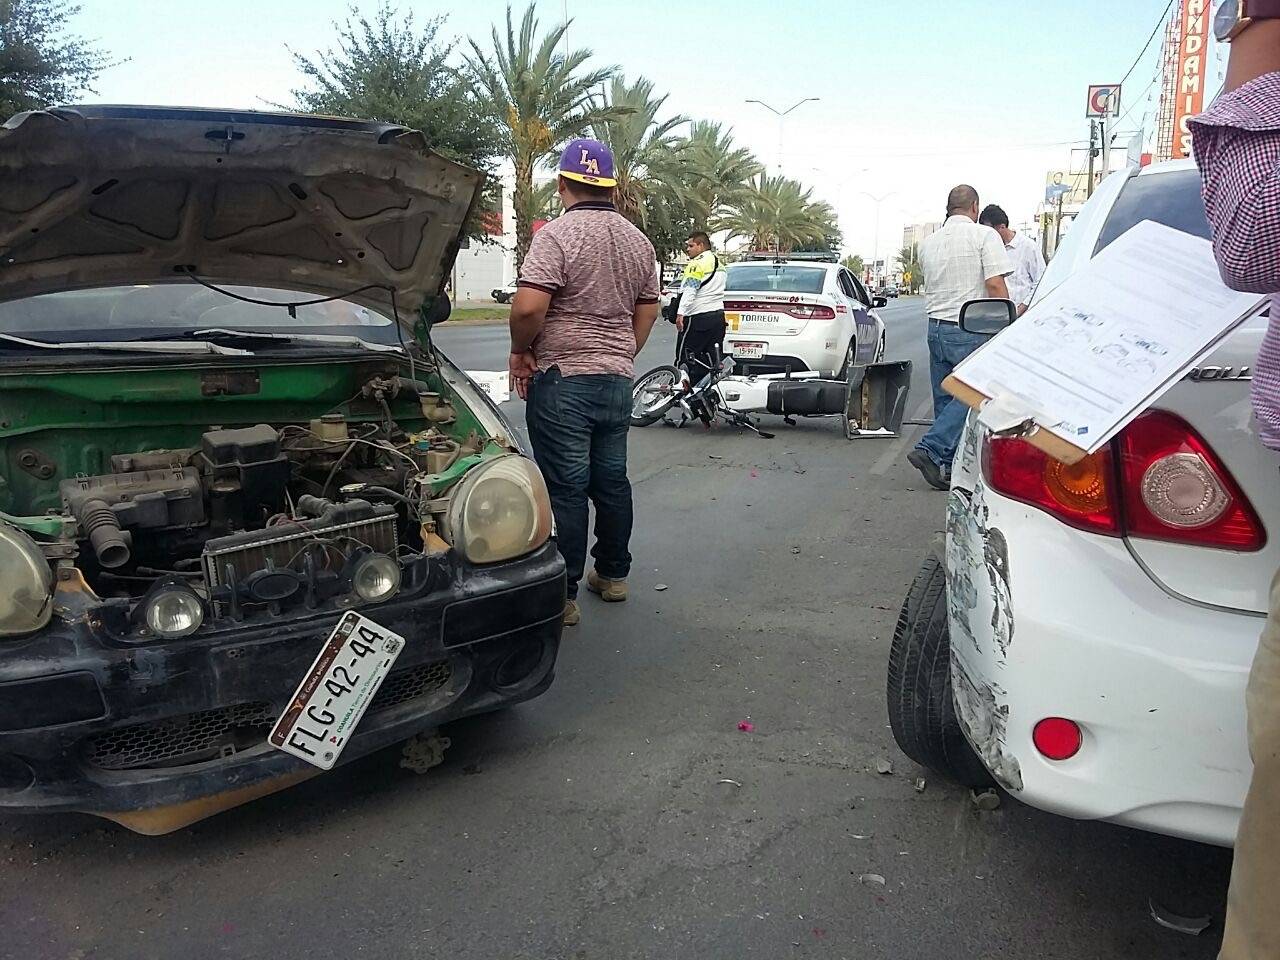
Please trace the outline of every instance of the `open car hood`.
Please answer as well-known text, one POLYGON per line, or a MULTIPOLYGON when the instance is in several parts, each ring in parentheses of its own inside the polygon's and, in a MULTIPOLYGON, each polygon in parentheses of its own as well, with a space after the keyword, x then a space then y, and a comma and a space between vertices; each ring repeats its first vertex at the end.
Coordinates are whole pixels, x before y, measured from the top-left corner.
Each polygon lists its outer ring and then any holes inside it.
POLYGON ((435 154, 419 131, 383 123, 265 112, 151 107, 83 106, 17 114, 0 129, 0 302, 76 288, 171 282, 190 273, 210 283, 284 288, 322 295, 343 295, 366 285, 377 285, 347 298, 390 314, 393 287, 402 323, 412 329, 420 310, 441 292, 483 182, 483 174, 435 154))

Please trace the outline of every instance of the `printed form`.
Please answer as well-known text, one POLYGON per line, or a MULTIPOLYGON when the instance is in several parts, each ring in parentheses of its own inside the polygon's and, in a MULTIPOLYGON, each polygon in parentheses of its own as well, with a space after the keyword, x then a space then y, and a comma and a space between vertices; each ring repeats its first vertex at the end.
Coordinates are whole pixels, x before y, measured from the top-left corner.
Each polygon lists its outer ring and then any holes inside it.
POLYGON ((1034 305, 1026 314, 955 368, 955 378, 1006 408, 1023 411, 1043 428, 1088 453, 1096 451, 1181 377, 1189 367, 1238 325, 1264 307, 1266 297, 1233 291, 1222 284, 1209 241, 1145 220, 1111 243, 1092 261, 1034 305))

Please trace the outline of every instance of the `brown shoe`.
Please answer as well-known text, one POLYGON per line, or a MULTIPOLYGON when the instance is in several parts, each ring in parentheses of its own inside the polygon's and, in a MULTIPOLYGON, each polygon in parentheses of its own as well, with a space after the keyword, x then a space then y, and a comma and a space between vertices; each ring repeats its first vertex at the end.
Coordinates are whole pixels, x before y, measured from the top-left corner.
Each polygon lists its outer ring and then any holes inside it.
POLYGON ((563 614, 563 622, 564 626, 576 626, 580 624, 581 618, 581 611, 577 601, 572 599, 566 601, 563 614))
POLYGON ((628 589, 626 580, 613 580, 601 578, 594 569, 587 575, 587 586, 588 590, 598 595, 606 602, 625 602, 628 597, 628 589))

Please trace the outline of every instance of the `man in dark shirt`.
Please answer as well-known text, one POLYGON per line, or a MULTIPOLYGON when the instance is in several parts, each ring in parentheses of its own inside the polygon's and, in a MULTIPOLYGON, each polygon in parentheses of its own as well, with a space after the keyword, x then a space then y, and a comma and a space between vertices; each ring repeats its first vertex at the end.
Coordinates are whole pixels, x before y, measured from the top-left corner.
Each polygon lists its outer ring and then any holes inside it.
POLYGON ((527 400, 526 418, 536 460, 546 480, 568 576, 568 596, 563 620, 568 627, 581 622, 577 595, 587 552, 588 500, 596 506, 594 568, 588 576, 588 589, 610 602, 625 601, 631 559, 629 543, 633 519, 632 495, 627 472, 627 440, 630 423, 633 358, 645 344, 657 315, 659 293, 656 258, 652 243, 613 208, 614 164, 610 150, 597 140, 574 140, 563 150, 557 188, 566 212, 536 232, 524 263, 510 314, 511 341, 510 374, 518 393, 527 400))

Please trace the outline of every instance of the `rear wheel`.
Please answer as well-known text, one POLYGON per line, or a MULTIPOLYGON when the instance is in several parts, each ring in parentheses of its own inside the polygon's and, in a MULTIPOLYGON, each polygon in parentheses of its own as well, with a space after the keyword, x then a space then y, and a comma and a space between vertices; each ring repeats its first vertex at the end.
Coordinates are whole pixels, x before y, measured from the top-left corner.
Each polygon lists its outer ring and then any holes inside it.
POLYGON ((945 573, 941 560, 931 556, 925 561, 910 588, 898 618, 888 662, 887 699, 892 732, 899 747, 909 758, 960 784, 974 788, 993 786, 995 782, 961 732, 955 710, 951 678, 945 573))
POLYGON ((851 339, 847 348, 842 366, 837 373, 835 379, 843 380, 847 379, 850 367, 853 365, 856 353, 857 343, 857 336, 856 332, 851 339))
POLYGON ((875 358, 873 362, 878 363, 883 362, 886 351, 886 333, 882 330, 878 343, 875 358))
POLYGON ((630 421, 632 426, 639 427, 647 426, 663 418, 675 401, 680 382, 680 372, 676 367, 667 365, 658 367, 642 375, 633 386, 633 403, 630 421))

